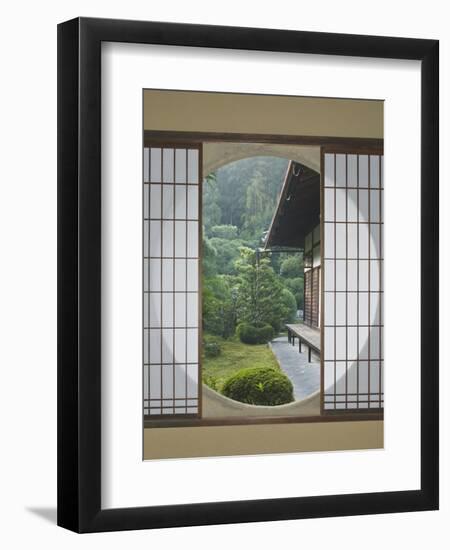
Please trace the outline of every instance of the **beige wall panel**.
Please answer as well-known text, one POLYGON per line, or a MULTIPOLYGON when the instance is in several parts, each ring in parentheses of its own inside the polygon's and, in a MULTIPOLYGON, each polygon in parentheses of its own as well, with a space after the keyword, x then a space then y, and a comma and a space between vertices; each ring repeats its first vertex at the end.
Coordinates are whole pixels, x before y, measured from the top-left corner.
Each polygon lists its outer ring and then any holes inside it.
POLYGON ((302 97, 234 94, 218 93, 145 90, 144 95, 144 130, 220 132, 290 135, 370 138, 383 138, 383 101, 337 99, 302 97))
POLYGON ((144 459, 178 458, 193 457, 242 455, 292 452, 346 450, 382 448, 384 444, 383 437, 383 421, 352 421, 342 422, 332 421, 291 424, 215 426, 170 428, 148 428, 144 430, 144 459))

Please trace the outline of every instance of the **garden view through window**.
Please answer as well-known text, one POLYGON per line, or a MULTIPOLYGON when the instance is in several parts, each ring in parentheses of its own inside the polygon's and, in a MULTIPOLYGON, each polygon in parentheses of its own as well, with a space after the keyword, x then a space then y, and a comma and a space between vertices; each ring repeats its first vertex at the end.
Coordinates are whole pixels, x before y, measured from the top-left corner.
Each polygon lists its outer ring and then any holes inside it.
MULTIPOLYGON (((254 410, 254 414, 296 414, 295 407, 265 408, 293 403, 319 391, 320 381, 320 357, 315 350, 310 356, 306 344, 301 351, 293 345, 287 327, 292 326, 292 334, 306 326, 319 339, 319 306, 320 237, 318 212, 316 225, 306 236, 306 255, 303 243, 295 243, 293 235, 286 243, 275 241, 284 217, 282 205, 277 206, 284 184, 290 185, 290 178, 305 177, 306 172, 301 165, 279 157, 261 156, 236 161, 221 168, 207 176, 204 182, 203 201, 203 255, 202 264, 203 286, 202 292, 203 326, 203 382, 211 389, 228 398, 247 404, 266 407, 254 410), (314 234, 315 248, 311 246, 314 234)), ((319 194, 319 178, 317 173, 315 184, 319 194)))

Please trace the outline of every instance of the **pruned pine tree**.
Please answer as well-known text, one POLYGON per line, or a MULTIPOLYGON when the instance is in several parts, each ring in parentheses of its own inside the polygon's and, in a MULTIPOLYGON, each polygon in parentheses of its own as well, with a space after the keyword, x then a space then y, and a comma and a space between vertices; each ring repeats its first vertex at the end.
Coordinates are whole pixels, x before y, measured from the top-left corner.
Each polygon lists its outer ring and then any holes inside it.
POLYGON ((283 298, 283 286, 271 266, 269 258, 258 255, 254 250, 242 246, 240 253, 240 258, 236 261, 237 279, 236 289, 237 293, 237 300, 236 305, 238 322, 246 322, 256 326, 260 324, 271 324, 275 330, 279 330, 281 322, 290 314, 283 298))

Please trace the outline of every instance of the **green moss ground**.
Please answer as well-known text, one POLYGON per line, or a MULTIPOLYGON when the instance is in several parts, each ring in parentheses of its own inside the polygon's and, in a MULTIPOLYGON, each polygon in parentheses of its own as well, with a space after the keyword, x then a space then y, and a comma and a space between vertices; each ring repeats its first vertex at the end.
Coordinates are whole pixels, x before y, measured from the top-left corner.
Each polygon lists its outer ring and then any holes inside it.
POLYGON ((213 358, 202 356, 202 361, 203 381, 220 392, 226 379, 233 374, 242 369, 250 367, 269 367, 280 368, 273 353, 267 344, 253 345, 244 344, 235 337, 225 340, 217 336, 203 334, 206 341, 215 341, 219 343, 221 347, 221 354, 217 357, 213 358))

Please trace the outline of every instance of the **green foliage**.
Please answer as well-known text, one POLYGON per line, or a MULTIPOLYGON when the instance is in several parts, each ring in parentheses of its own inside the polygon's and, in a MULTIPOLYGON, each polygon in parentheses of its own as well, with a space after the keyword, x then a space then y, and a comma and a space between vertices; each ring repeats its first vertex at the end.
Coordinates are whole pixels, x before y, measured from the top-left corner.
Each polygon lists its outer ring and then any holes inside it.
POLYGON ((279 368, 274 355, 270 348, 266 344, 258 345, 248 345, 243 343, 235 336, 225 339, 218 336, 209 334, 204 332, 203 337, 204 342, 218 342, 221 348, 221 353, 216 357, 210 357, 206 356, 203 349, 202 366, 203 381, 215 390, 220 392, 225 381, 233 374, 245 368, 256 367, 264 368, 266 367, 279 368))
POLYGON ((215 335, 229 339, 234 333, 237 322, 244 322, 254 326, 269 324, 278 332, 284 323, 294 320, 296 310, 303 307, 303 256, 298 253, 269 254, 260 252, 258 257, 254 250, 259 247, 262 234, 268 229, 276 204, 277 197, 287 168, 287 160, 273 157, 255 157, 235 162, 221 168, 206 178, 204 183, 203 204, 203 216, 204 230, 202 267, 203 283, 203 329, 215 335))
POLYGON ((209 231, 211 237, 217 237, 223 239, 233 240, 238 238, 238 230, 237 226, 233 225, 216 225, 211 227, 210 232, 209 231))
POLYGON ((297 302, 295 297, 291 291, 287 288, 283 288, 281 298, 282 302, 286 309, 287 314, 285 318, 283 319, 284 323, 290 323, 294 321, 296 317, 297 309, 297 302))
POLYGON ((216 391, 219 391, 219 387, 217 378, 216 377, 212 375, 208 375, 204 373, 203 372, 202 381, 202 382, 212 389, 216 391))
POLYGON ((269 324, 263 324, 259 326, 255 326, 245 322, 243 322, 238 325, 236 329, 236 333, 239 338, 241 342, 252 345, 257 344, 263 344, 268 342, 274 338, 274 328, 269 324))
POLYGON ((274 210, 273 197, 272 190, 267 186, 267 182, 260 170, 256 170, 246 186, 246 194, 245 211, 242 235, 248 238, 261 238, 262 234, 262 228, 268 227, 272 218, 274 210))
POLYGON ((222 214, 220 204, 220 196, 217 181, 216 174, 212 173, 207 176, 203 183, 202 206, 203 223, 207 233, 209 228, 220 223, 222 214))
POLYGON ((202 299, 203 299, 202 315, 203 319, 203 329, 208 332, 227 338, 231 336, 234 332, 236 324, 235 301, 230 286, 229 281, 225 276, 216 276, 208 278, 204 278, 202 299))
POLYGON ((287 289, 289 289, 294 296, 296 300, 297 305, 297 309, 303 309, 304 299, 304 281, 303 277, 298 277, 290 279, 282 279, 287 289))
POLYGON ((230 240, 217 237, 209 238, 209 244, 214 248, 216 256, 215 257, 215 264, 216 272, 220 274, 235 274, 235 263, 239 256, 239 251, 242 245, 242 241, 238 240, 230 240))
POLYGON ((273 368, 252 368, 244 369, 231 376, 224 384, 221 392, 226 396, 237 401, 257 405, 268 405, 273 406, 292 402, 294 400, 292 383, 288 378, 281 370, 273 368))
POLYGON ((289 315, 289 310, 283 300, 283 286, 279 279, 270 265, 270 260, 265 257, 258 257, 255 251, 242 246, 240 258, 236 263, 236 268, 238 273, 236 286, 237 294, 236 308, 238 323, 244 322, 256 326, 263 324, 271 324, 277 331, 282 321, 289 315))
POLYGON ((280 262, 279 271, 283 283, 286 288, 289 289, 294 296, 297 304, 297 309, 303 309, 304 299, 304 290, 303 255, 299 253, 291 254, 293 253, 284 255, 280 262))
POLYGON ((281 261, 280 268, 280 275, 284 278, 294 278, 303 277, 303 258, 301 254, 295 253, 297 254, 291 254, 286 257, 281 261))
POLYGON ((204 342, 203 348, 206 357, 215 357, 219 356, 221 352, 221 348, 219 343, 216 341, 211 341, 207 342, 204 342))
POLYGON ((214 276, 217 272, 217 253, 215 249, 207 238, 203 238, 202 245, 202 271, 204 277, 210 277, 214 276))
POLYGON ((255 245, 260 242, 261 232, 267 229, 274 211, 278 194, 289 162, 282 158, 260 156, 237 161, 222 167, 216 171, 212 178, 208 177, 204 184, 203 201, 203 222, 207 236, 210 236, 211 227, 219 225, 233 225, 237 227, 240 237, 248 239, 255 245))

